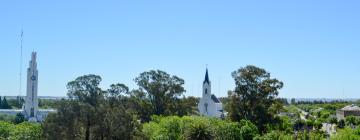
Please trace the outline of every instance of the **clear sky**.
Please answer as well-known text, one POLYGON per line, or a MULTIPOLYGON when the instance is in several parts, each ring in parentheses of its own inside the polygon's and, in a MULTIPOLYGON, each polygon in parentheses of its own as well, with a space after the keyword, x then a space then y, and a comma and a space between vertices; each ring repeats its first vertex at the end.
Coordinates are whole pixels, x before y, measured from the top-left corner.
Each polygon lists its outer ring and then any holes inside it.
POLYGON ((360 27, 360 2, 356 0, 303 0, 299 1, 287 0, 253 0, 249 1, 231 0, 166 0, 162 1, 154 0, 101 1, 79 0, 40 1, 36 0, 1 0, 0 5, 0 74, 0 95, 19 95, 20 29, 24 28, 23 86, 21 94, 25 95, 26 71, 32 50, 38 51, 39 87, 39 95, 56 96, 66 96, 66 83, 79 76, 87 74, 97 74, 102 76, 103 80, 102 87, 107 88, 110 84, 118 82, 127 84, 131 88, 137 88, 133 80, 141 72, 153 69, 159 69, 180 77, 185 80, 186 95, 201 96, 201 85, 204 78, 207 63, 214 93, 218 96, 227 96, 226 91, 234 88, 231 72, 239 68, 250 64, 265 68, 275 77, 283 81, 285 85, 280 94, 281 97, 346 98, 360 98, 360 93, 358 89, 360 85, 360 27))

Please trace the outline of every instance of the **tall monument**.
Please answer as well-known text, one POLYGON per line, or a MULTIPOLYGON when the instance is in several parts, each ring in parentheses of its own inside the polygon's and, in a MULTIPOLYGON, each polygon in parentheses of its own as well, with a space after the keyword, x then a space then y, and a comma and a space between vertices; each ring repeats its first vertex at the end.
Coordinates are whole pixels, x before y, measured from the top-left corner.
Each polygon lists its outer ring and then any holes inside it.
POLYGON ((29 68, 27 70, 27 92, 24 109, 25 115, 26 118, 30 121, 37 121, 38 105, 38 100, 37 96, 38 92, 38 74, 36 58, 36 52, 32 52, 31 56, 31 60, 29 64, 29 68))

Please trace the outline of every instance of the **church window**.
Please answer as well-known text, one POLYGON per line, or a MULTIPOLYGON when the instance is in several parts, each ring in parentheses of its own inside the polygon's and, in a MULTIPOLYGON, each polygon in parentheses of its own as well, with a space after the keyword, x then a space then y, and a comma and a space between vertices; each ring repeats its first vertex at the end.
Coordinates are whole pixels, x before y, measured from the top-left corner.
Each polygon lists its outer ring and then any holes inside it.
POLYGON ((205 94, 207 94, 207 87, 205 90, 205 94))

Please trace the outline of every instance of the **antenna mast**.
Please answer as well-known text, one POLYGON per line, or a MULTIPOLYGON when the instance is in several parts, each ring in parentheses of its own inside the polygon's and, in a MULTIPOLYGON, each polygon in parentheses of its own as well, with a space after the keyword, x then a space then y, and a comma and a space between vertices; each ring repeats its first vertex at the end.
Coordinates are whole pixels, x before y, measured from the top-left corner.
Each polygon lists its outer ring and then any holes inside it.
POLYGON ((21 31, 21 39, 20 54, 20 68, 19 77, 20 75, 19 80, 19 96, 23 95, 22 94, 22 70, 23 56, 23 28, 21 31))

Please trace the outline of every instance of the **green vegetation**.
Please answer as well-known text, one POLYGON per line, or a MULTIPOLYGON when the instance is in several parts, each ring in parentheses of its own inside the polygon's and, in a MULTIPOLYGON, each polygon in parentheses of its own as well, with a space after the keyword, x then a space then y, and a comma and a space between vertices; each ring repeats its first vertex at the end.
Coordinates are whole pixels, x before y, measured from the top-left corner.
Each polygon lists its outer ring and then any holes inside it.
POLYGON ((0 95, 0 109, 11 109, 12 108, 9 104, 6 98, 7 97, 3 97, 3 100, 0 95))
POLYGON ((25 122, 19 124, 15 124, 10 122, 2 121, 0 121, 0 139, 19 140, 37 140, 41 139, 42 131, 40 124, 31 123, 25 122))
POLYGON ((339 130, 335 136, 331 137, 331 140, 359 140, 360 138, 360 127, 356 128, 358 129, 353 129, 349 127, 345 127, 347 128, 341 129, 339 130))
POLYGON ((283 83, 276 79, 271 79, 270 74, 263 69, 252 66, 248 66, 235 71, 232 74, 233 79, 234 77, 236 87, 233 93, 229 95, 229 103, 226 108, 229 114, 229 118, 233 121, 239 121, 243 119, 249 120, 253 122, 257 125, 261 132, 264 132, 266 125, 272 121, 274 114, 272 114, 278 112, 282 109, 282 104, 276 102, 276 98, 278 94, 278 90, 283 87, 283 83), (275 112, 268 111, 275 104, 274 108, 275 112))
MULTIPOLYGON (((68 98, 60 100, 39 100, 40 108, 53 108, 58 109, 56 113, 49 114, 45 121, 40 124, 26 123, 23 114, 17 114, 16 116, 0 115, 0 139, 42 139, 89 140, 127 140, 131 139, 140 140, 250 140, 323 140, 327 139, 338 140, 351 140, 360 139, 360 119, 354 116, 349 116, 342 120, 336 120, 336 110, 353 103, 340 101, 328 102, 317 101, 311 102, 297 102, 291 98, 290 105, 286 99, 278 98, 279 90, 283 87, 283 83, 270 75, 266 70, 253 66, 247 66, 237 70, 232 73, 235 83, 235 89, 228 91, 228 97, 220 98, 224 105, 228 116, 222 119, 203 117, 198 115, 197 106, 199 98, 183 96, 185 80, 159 70, 153 70, 141 73, 134 81, 138 87, 131 90, 125 85, 120 83, 110 85, 109 89, 103 89, 99 87, 102 79, 97 75, 87 75, 81 76, 68 83, 68 98), (337 128, 336 132, 324 132, 323 123, 328 128, 337 128)), ((20 108, 24 100, 19 97, 12 100, 2 99, 0 105, 9 108, 20 108)))
POLYGON ((197 99, 192 97, 184 98, 180 98, 185 89, 183 87, 184 81, 176 76, 172 76, 160 70, 141 73, 135 80, 140 89, 129 91, 129 88, 123 84, 112 84, 108 90, 102 90, 99 86, 102 77, 95 75, 87 75, 79 77, 73 81, 69 82, 67 86, 69 99, 59 101, 56 106, 57 110, 57 114, 50 114, 47 118, 43 125, 45 138, 50 139, 62 138, 69 139, 137 139, 142 137, 141 131, 141 122, 146 122, 150 121, 152 115, 164 115, 162 116, 176 115, 180 116, 193 114, 196 106, 197 99))
POLYGON ((147 140, 148 139, 161 139, 184 140, 182 139, 191 140, 207 140, 211 139, 220 140, 235 140, 239 139, 244 140, 250 140, 259 135, 257 127, 249 121, 242 120, 239 122, 224 121, 219 119, 202 117, 190 116, 186 116, 182 117, 174 116, 164 117, 154 116, 151 122, 143 124, 143 132, 147 140))

